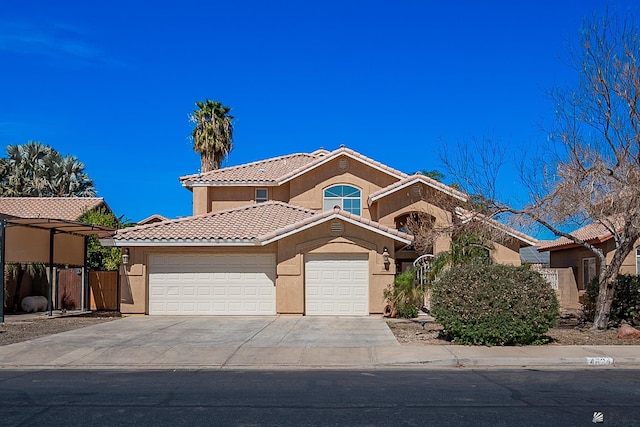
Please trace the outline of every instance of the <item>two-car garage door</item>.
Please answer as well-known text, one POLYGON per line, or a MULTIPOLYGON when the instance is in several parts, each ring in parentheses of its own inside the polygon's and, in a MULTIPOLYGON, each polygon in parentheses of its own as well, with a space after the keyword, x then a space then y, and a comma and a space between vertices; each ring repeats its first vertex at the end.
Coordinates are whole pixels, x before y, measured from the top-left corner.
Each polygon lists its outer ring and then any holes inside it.
POLYGON ((186 255, 169 254, 165 255, 150 255, 149 260, 149 315, 275 315, 275 256, 270 254, 266 255, 226 255, 192 254, 186 255))

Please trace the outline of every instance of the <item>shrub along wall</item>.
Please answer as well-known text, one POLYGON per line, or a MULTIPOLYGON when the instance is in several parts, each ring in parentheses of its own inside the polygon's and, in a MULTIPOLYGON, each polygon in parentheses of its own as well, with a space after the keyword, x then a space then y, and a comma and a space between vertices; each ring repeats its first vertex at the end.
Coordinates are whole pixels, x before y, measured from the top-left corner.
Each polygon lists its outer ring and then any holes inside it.
MULTIPOLYGON (((640 276, 623 274, 618 276, 615 288, 610 314, 610 322, 614 324, 619 324, 623 320, 635 325, 640 323, 640 276)), ((599 292, 599 285, 597 279, 589 283, 585 295, 584 314, 587 319, 594 319, 597 299, 599 292)))

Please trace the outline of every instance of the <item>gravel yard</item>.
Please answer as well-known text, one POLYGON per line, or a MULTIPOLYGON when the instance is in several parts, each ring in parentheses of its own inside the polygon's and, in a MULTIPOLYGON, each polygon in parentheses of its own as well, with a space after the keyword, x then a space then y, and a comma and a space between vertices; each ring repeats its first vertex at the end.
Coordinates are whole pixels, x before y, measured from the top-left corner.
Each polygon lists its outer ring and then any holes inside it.
POLYGON ((70 315, 50 318, 43 313, 25 315, 5 316, 5 323, 0 324, 0 346, 16 343, 80 328, 96 324, 114 320, 120 317, 120 314, 116 312, 95 312, 79 315, 70 315))
MULTIPOLYGON (((616 339, 617 332, 616 328, 603 331, 590 331, 590 324, 581 322, 579 311, 563 313, 556 327, 549 330, 546 336, 552 339, 547 345, 640 345, 640 339, 616 339)), ((442 326, 436 322, 429 316, 421 316, 415 319, 387 319, 387 323, 399 342, 403 344, 426 345, 456 345, 442 337, 442 326)))

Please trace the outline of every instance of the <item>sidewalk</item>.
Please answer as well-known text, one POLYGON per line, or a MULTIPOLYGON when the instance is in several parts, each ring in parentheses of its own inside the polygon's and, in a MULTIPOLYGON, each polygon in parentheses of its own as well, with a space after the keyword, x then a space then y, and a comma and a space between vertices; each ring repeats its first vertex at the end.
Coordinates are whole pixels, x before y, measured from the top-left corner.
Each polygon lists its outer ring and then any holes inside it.
POLYGON ((164 317, 144 317, 126 318, 25 342, 0 347, 0 369, 315 369, 380 369, 403 368, 427 369, 456 368, 563 368, 596 369, 600 367, 640 368, 640 346, 567 346, 477 347, 453 345, 400 345, 382 319, 372 318, 302 318, 270 317, 266 318, 164 317))

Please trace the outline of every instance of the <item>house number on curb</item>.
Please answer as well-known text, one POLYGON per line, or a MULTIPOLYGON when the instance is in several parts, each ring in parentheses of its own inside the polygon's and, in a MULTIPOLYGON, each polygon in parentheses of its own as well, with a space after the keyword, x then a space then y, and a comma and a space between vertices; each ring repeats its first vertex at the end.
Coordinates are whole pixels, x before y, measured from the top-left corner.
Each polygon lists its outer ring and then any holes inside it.
POLYGON ((610 357, 587 357, 587 364, 590 365, 613 365, 614 363, 614 359, 610 357))

